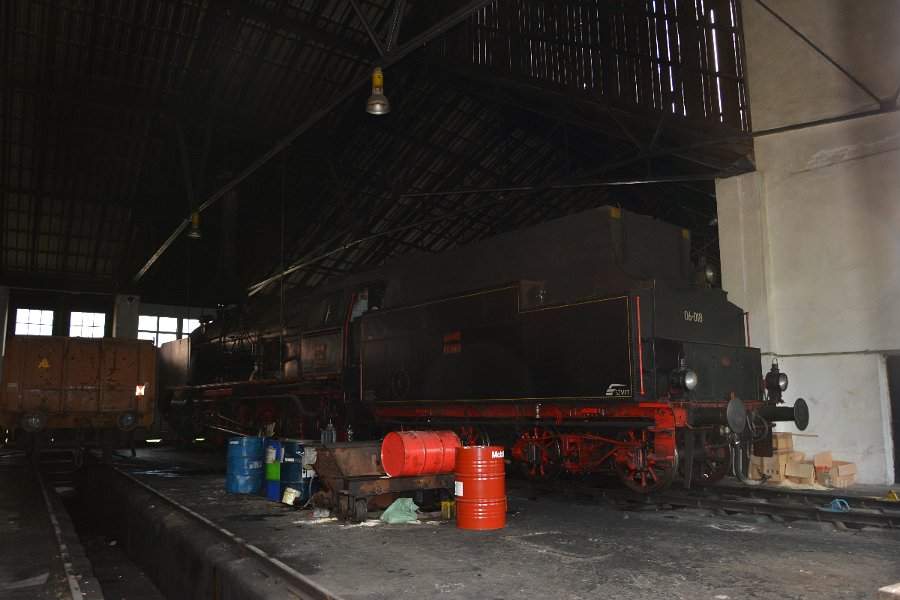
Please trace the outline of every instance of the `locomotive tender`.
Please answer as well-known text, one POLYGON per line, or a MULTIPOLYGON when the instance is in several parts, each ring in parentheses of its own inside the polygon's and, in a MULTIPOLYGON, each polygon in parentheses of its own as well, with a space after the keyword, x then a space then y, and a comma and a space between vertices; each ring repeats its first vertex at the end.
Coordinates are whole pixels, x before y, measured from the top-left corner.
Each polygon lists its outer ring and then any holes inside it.
POLYGON ((799 398, 793 407, 781 406, 788 379, 775 362, 764 378, 759 350, 745 345, 743 312, 691 268, 689 231, 613 207, 603 207, 437 254, 401 257, 385 266, 324 287, 296 301, 259 303, 231 311, 191 335, 189 384, 171 388, 167 404, 169 420, 186 435, 201 435, 207 427, 228 432, 267 427, 282 437, 299 437, 322 430, 373 435, 388 429, 455 429, 466 443, 502 443, 528 478, 550 478, 563 471, 617 473, 629 487, 647 493, 668 487, 680 470, 687 484, 709 485, 723 478, 735 462, 737 474, 744 473, 752 444, 758 455, 771 455, 771 428, 774 421, 794 421, 801 430, 809 423, 806 403, 799 398))

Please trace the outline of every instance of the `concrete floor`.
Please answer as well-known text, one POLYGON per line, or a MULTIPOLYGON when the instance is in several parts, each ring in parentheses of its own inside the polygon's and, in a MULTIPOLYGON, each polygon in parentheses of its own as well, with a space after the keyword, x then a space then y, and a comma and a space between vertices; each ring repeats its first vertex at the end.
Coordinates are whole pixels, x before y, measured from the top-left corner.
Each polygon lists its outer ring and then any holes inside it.
MULTIPOLYGON (((777 523, 767 517, 713 516, 706 511, 680 509, 625 511, 606 505, 571 503, 545 497, 529 498, 511 483, 506 529, 480 532, 460 530, 449 520, 390 525, 371 520, 363 524, 343 524, 257 497, 225 495, 223 475, 146 466, 143 461, 171 453, 167 449, 143 452, 129 465, 134 476, 281 560, 343 598, 423 598, 499 600, 517 598, 707 598, 719 600, 746 598, 873 598, 879 587, 900 582, 900 531, 846 531, 820 522, 777 523)), ((183 460, 187 469, 224 463, 224 458, 213 455, 193 455, 183 460)))

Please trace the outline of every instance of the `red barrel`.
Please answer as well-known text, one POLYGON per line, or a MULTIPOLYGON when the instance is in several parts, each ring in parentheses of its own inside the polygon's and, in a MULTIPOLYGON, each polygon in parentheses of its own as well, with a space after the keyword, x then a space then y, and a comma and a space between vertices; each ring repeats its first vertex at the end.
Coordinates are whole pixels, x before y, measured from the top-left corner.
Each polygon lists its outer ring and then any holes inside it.
POLYGON ((456 451, 461 445, 458 436, 452 431, 404 431, 390 433, 384 438, 381 449, 382 465, 387 475, 393 477, 452 472, 455 466, 456 451))
POLYGON ((506 521, 507 500, 505 492, 505 473, 504 450, 503 446, 464 446, 456 450, 456 476, 455 487, 457 518, 457 526, 463 529, 482 530, 499 529, 505 527, 506 521))

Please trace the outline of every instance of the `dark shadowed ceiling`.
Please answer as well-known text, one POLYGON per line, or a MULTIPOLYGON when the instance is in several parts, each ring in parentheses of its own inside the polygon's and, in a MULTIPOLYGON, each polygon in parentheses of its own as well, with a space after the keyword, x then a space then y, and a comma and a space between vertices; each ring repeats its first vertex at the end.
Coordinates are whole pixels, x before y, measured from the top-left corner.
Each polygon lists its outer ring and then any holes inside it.
POLYGON ((741 42, 738 0, 497 0, 493 2, 397 0, 3 0, 0 4, 2 83, 0 87, 0 284, 14 287, 139 294, 147 301, 189 305, 234 301, 251 292, 272 293, 284 269, 288 285, 315 287, 326 280, 413 251, 432 252, 604 204, 614 204, 691 228, 696 253, 717 261, 713 178, 752 169, 741 42), (377 117, 364 112, 372 67, 382 66, 391 113, 377 117), (188 238, 191 214, 199 213, 200 239, 188 238))

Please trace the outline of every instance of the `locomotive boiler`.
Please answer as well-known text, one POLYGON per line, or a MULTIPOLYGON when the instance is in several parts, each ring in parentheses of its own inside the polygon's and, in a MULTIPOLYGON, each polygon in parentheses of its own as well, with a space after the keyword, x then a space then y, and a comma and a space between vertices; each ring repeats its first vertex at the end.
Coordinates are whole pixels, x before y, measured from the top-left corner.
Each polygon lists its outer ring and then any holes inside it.
POLYGON ((613 207, 604 207, 443 252, 402 257, 379 269, 346 278, 299 298, 244 306, 208 324, 190 337, 190 383, 170 390, 167 414, 185 434, 263 428, 285 437, 334 432, 377 437, 383 431, 402 428, 455 429, 467 443, 505 444, 522 472, 530 478, 550 478, 561 472, 618 474, 629 487, 646 492, 664 489, 680 471, 687 484, 710 485, 726 475, 734 462, 741 475, 752 444, 759 455, 771 454, 771 428, 774 421, 794 421, 801 430, 809 423, 806 404, 799 398, 791 408, 782 405, 788 377, 774 364, 764 377, 759 349, 746 346, 744 313, 691 264, 689 231, 613 207))

